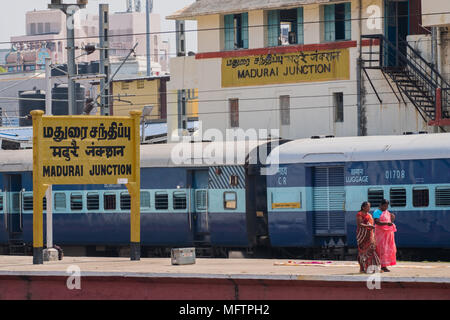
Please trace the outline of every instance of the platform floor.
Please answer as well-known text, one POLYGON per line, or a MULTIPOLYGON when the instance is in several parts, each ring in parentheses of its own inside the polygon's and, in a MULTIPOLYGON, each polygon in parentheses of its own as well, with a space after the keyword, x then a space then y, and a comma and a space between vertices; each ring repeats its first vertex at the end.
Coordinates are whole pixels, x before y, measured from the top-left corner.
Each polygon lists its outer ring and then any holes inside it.
MULTIPOLYGON (((73 257, 64 257, 63 261, 46 262, 42 265, 32 265, 32 257, 26 256, 0 256, 0 275, 67 275, 66 271, 69 266, 75 265, 80 268, 82 275, 89 276, 127 276, 150 277, 182 277, 260 279, 292 280, 296 279, 311 280, 352 280, 356 281, 367 279, 368 275, 359 273, 359 267, 357 262, 341 261, 280 260, 276 259, 217 259, 197 258, 194 265, 171 265, 171 258, 143 258, 139 261, 131 261, 127 258, 73 257)), ((380 274, 387 281, 397 281, 450 282, 450 263, 432 262, 400 262, 395 266, 389 267, 392 272, 380 274)))
POLYGON ((139 261, 131 261, 127 258, 65 257, 62 261, 46 262, 42 265, 32 265, 32 257, 8 256, 0 256, 0 299, 106 299, 207 300, 269 300, 326 299, 437 299, 450 300, 450 263, 400 262, 395 266, 390 267, 391 272, 376 275, 360 274, 358 264, 354 262, 334 261, 329 263, 294 260, 262 259, 214 259, 198 258, 193 265, 171 265, 171 258, 144 258, 139 261), (73 270, 80 270, 81 290, 68 289, 67 283, 72 281, 73 270), (374 284, 378 281, 381 288, 369 288, 369 283, 374 284))

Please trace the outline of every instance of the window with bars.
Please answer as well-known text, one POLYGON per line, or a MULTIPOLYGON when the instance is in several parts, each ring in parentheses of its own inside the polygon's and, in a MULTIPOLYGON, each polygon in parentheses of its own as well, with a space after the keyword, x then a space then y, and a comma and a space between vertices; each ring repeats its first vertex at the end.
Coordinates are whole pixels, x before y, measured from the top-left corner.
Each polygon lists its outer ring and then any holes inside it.
POLYGON ((372 208, 376 208, 380 206, 381 202, 384 198, 384 190, 382 189, 369 189, 368 192, 368 201, 371 205, 372 208))
POLYGON ((267 15, 268 21, 268 46, 275 46, 297 44, 304 44, 304 26, 303 7, 299 8, 286 10, 276 10, 268 11, 267 15))
POLYGON ((186 209, 187 207, 186 193, 184 192, 174 192, 173 195, 173 207, 175 210, 179 210, 186 209))
POLYGON ((333 94, 333 99, 335 114, 335 122, 344 122, 344 108, 343 93, 341 92, 336 92, 334 93, 333 94))
POLYGON ((4 196, 0 195, 0 211, 3 211, 3 197, 4 196))
POLYGON ((83 206, 82 199, 82 195, 80 194, 71 194, 70 202, 71 210, 79 211, 82 210, 83 206))
POLYGON ((140 196, 140 204, 141 208, 150 208, 150 193, 145 191, 141 191, 140 196))
POLYGON ((121 81, 121 89, 124 90, 129 90, 130 88, 130 86, 129 82, 127 82, 123 81, 122 83, 121 81))
POLYGON ((436 206, 450 206, 450 187, 437 187, 435 191, 435 196, 436 206))
POLYGON ((155 193, 155 209, 160 210, 167 210, 168 208, 168 194, 166 193, 159 192, 155 193))
POLYGON ((413 188, 413 206, 416 207, 428 207, 429 205, 429 192, 428 188, 413 188))
POLYGON ((230 126, 231 128, 235 128, 239 127, 239 99, 229 99, 230 113, 230 126))
POLYGON ((137 83, 137 89, 144 89, 145 87, 145 81, 143 80, 138 80, 137 83))
POLYGON ((24 211, 28 211, 33 210, 33 196, 31 195, 24 195, 23 198, 23 209, 24 211))
POLYGON ((390 191, 390 203, 391 207, 405 207, 407 202, 406 191, 406 189, 404 188, 391 188, 390 191))
POLYGON ((88 193, 87 196, 87 209, 90 210, 99 210, 99 194, 97 193, 88 193))
POLYGON ((124 192, 120 194, 120 209, 123 210, 131 210, 131 198, 129 194, 130 193, 124 192))
POLYGON ((324 40, 328 42, 330 41, 343 40, 351 40, 351 2, 336 4, 324 5, 324 40))
POLYGON ((104 194, 104 210, 115 210, 116 208, 116 195, 114 194, 104 194))
POLYGON ((248 13, 243 13, 239 14, 233 14, 225 15, 224 18, 225 42, 225 50, 248 49, 249 45, 248 28, 248 13))
POLYGON ((55 210, 62 210, 66 209, 66 194, 64 193, 55 193, 54 196, 54 206, 55 210))
POLYGON ((290 125, 290 96, 288 95, 282 95, 284 96, 280 96, 280 112, 281 124, 284 125, 290 125))
POLYGON ((196 209, 199 210, 206 210, 208 206, 207 191, 208 190, 196 190, 195 195, 195 199, 196 209))

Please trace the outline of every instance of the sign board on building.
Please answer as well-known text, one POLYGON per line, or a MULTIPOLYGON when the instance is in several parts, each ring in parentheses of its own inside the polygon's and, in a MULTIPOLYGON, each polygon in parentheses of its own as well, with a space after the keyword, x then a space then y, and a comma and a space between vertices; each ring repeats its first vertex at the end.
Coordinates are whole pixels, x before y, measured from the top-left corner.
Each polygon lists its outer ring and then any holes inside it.
POLYGON ((321 81, 350 80, 350 64, 349 49, 335 49, 333 50, 303 51, 294 53, 280 53, 228 58, 222 58, 222 87, 233 87, 291 83, 321 81))

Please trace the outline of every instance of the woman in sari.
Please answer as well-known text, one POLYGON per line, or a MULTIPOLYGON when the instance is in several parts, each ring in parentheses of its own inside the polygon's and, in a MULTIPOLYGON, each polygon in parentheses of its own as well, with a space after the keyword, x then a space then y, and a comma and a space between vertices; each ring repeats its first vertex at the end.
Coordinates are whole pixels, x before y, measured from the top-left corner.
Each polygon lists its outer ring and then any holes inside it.
POLYGON ((360 266, 360 272, 368 273, 373 272, 379 269, 380 263, 378 256, 376 252, 376 244, 374 234, 374 228, 375 228, 373 219, 369 212, 370 210, 370 202, 363 202, 361 206, 361 211, 356 215, 357 223, 357 233, 358 255, 358 262, 360 266))
POLYGON ((389 205, 389 201, 383 199, 378 210, 373 213, 373 217, 375 221, 375 231, 376 247, 377 253, 380 259, 381 265, 381 270, 385 272, 391 271, 386 267, 391 266, 396 264, 396 248, 394 236, 394 232, 397 232, 396 227, 393 223, 395 216, 387 210, 389 205))

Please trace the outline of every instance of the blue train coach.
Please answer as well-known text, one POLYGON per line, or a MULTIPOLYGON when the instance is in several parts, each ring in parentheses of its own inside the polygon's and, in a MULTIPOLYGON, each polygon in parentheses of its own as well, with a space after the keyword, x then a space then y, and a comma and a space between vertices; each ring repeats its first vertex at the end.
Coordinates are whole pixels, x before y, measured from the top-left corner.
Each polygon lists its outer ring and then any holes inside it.
POLYGON ((448 254, 450 246, 450 134, 445 134, 422 134, 398 136, 385 136, 309 139, 298 140, 286 143, 273 150, 270 156, 271 168, 276 174, 267 176, 267 200, 270 242, 272 247, 288 249, 300 248, 313 249, 343 249, 356 247, 356 215, 363 201, 370 201, 374 211, 384 197, 390 201, 389 210, 396 214, 396 243, 399 249, 414 248, 416 253, 422 249, 444 249, 448 254))

